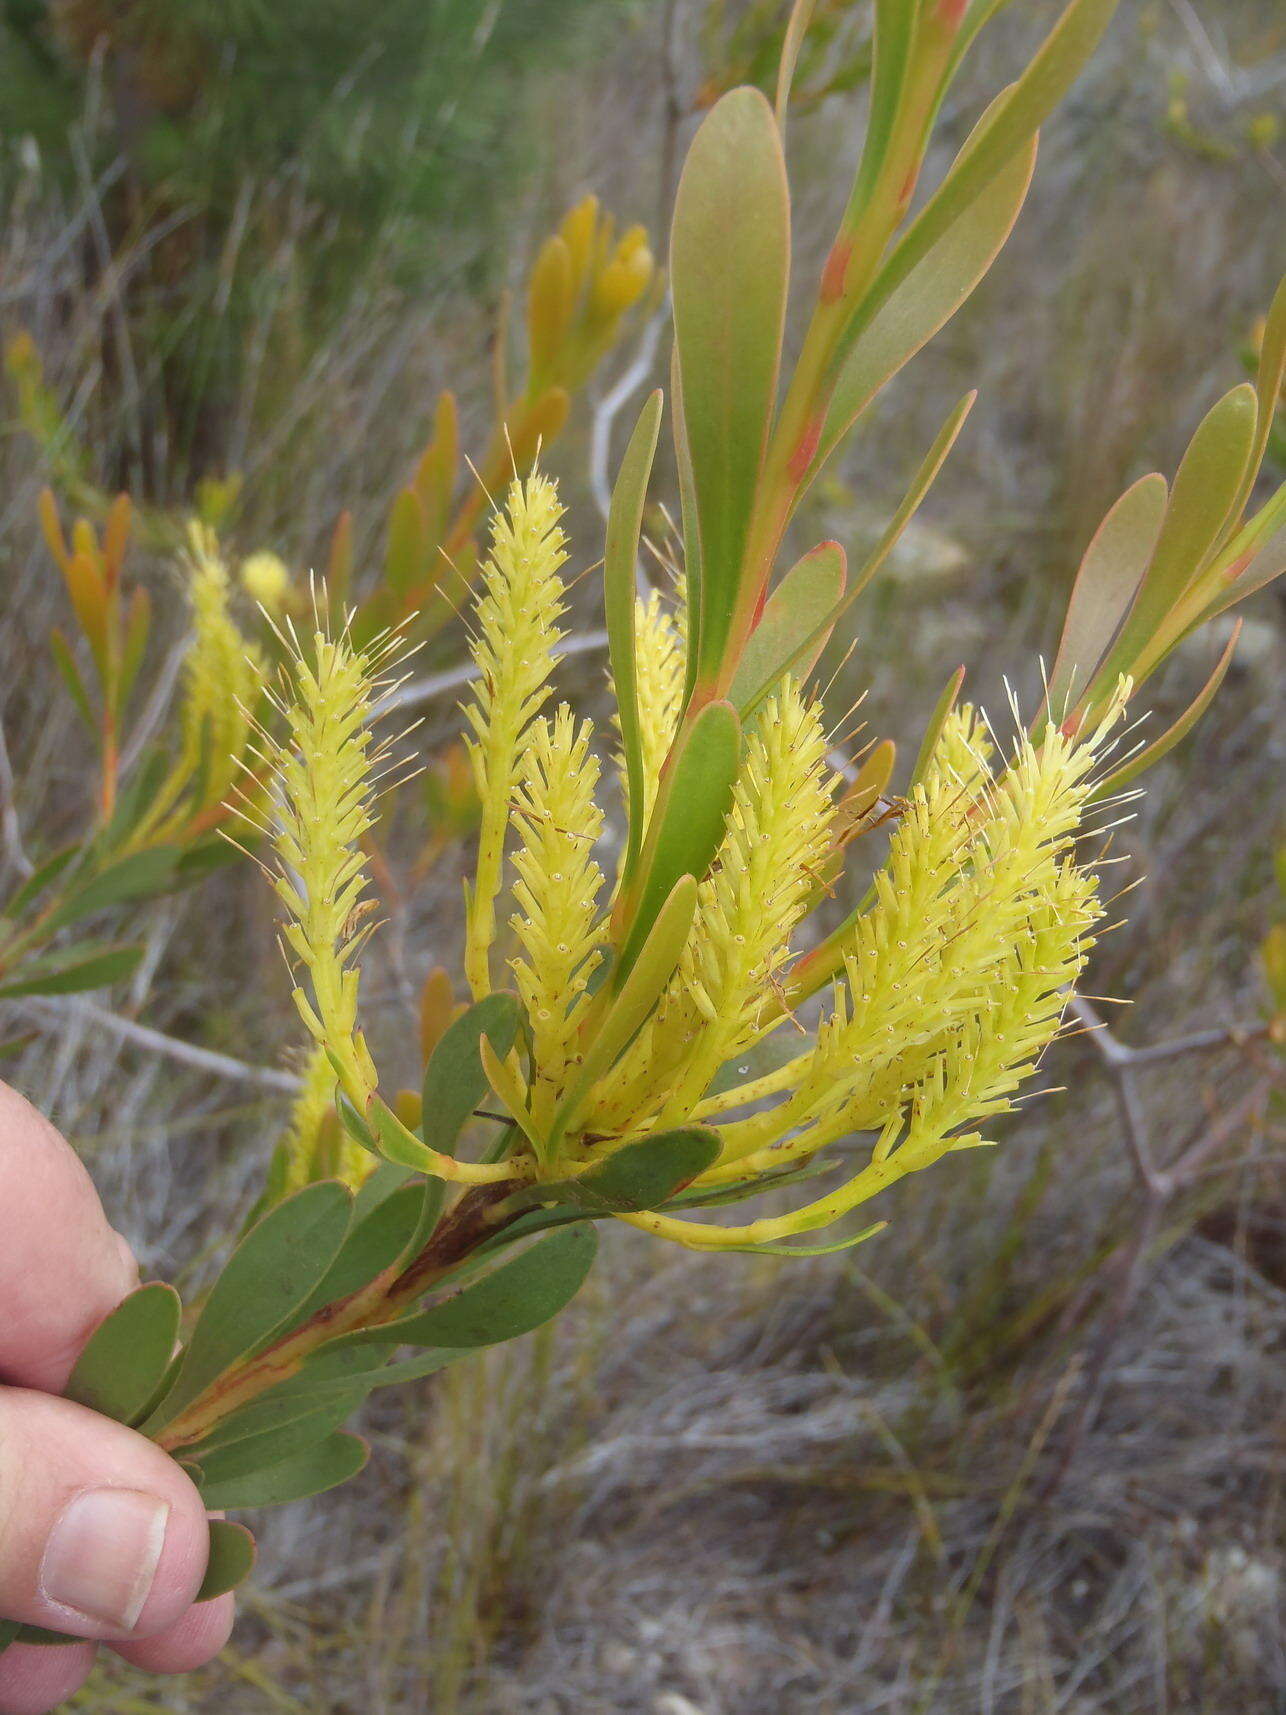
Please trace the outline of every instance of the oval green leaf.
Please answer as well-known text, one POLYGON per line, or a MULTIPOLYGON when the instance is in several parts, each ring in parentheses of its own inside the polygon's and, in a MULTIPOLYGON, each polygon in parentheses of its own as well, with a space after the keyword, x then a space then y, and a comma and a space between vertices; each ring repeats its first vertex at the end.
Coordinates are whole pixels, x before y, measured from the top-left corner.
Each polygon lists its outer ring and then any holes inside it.
POLYGON ((162 1282, 151 1282, 133 1291, 100 1323, 82 1351, 64 1391, 66 1398, 131 1427, 146 1413, 171 1363, 180 1326, 181 1302, 177 1291, 162 1282))

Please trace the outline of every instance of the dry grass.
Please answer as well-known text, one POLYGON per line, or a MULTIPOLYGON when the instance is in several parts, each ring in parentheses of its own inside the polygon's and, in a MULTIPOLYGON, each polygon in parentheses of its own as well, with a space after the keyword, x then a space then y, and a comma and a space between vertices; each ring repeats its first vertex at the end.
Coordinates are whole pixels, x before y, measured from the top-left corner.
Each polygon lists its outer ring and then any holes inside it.
MULTIPOLYGON (((369 1715, 875 1715, 1269 1715, 1286 1707, 1282 1537, 1286 1224, 1280 1129, 1248 1127, 1169 1219, 1101 1376, 1098 1409, 1069 1441, 1138 1206, 1111 1091, 1089 1042, 1068 1042, 1050 1059, 1048 1085, 992 1156, 944 1166, 890 1203, 891 1231, 852 1258, 794 1265, 661 1254, 631 1234, 613 1233, 599 1284, 555 1335, 503 1350, 371 1410, 372 1466, 343 1493, 263 1519, 261 1564, 233 1650, 212 1670, 161 1688, 106 1666, 77 1703, 83 1710, 369 1715)), ((1269 290, 1282 170, 1244 147, 1229 161, 1208 160, 1162 128, 1167 67, 1188 67, 1194 116, 1230 137, 1284 69, 1270 4, 1205 6, 1206 43, 1185 3, 1163 11, 1150 34, 1135 7, 1045 143, 1037 198, 993 281, 882 415, 818 510, 817 531, 859 531, 866 501, 889 495, 962 387, 981 379, 984 399, 929 514, 963 553, 963 570, 878 587, 836 698, 869 686, 872 720, 914 747, 914 716, 962 655, 985 696, 1017 662, 1029 698, 1060 578, 1105 500, 1146 462, 1172 460, 1186 427, 1233 370, 1232 350, 1269 290), (1257 75, 1236 71, 1216 24, 1257 75)), ((1259 600, 1257 648, 1193 743, 1157 773, 1137 821, 1118 837, 1132 923, 1104 947, 1094 985, 1134 1003, 1116 1027, 1131 1042, 1254 1016, 1283 758, 1281 603, 1271 593, 1259 600)), ((27 1048, 13 1076, 85 1150, 111 1209, 157 1273, 200 1276, 231 1213, 245 1207, 278 1118, 271 1099, 126 1047, 79 1019, 27 1048)), ((371 302, 321 355, 266 442, 248 449, 248 548, 272 533, 300 564, 316 554, 339 497, 376 502, 406 465, 431 388, 481 348, 481 319, 452 300, 411 307, 373 285, 371 302)), ((161 1028, 257 1061, 286 1051, 293 1037, 261 887, 234 873, 150 919, 150 955, 123 1005, 161 1028)), ((29 665, 57 604, 31 519, 40 473, 20 440, 3 443, 5 588, 0 677, 24 823, 52 834, 75 813, 85 754, 29 665)), ((547 99, 571 131, 549 164, 531 222, 586 183, 644 212, 661 197, 664 83, 655 26, 627 44, 594 91, 553 86, 547 99)), ((109 305, 78 290, 75 213, 32 206, 7 235, 1 317, 30 324, 94 440, 130 429, 100 360, 109 305)), ((393 1009, 412 975, 458 951, 458 859, 453 853, 397 913, 375 984, 393 1009)), ((1169 1149, 1235 1102, 1251 1076, 1236 1053, 1159 1066, 1145 1084, 1152 1134, 1169 1149)), ((795 131, 801 178, 814 185, 852 132, 852 117, 825 109, 795 131)), ((826 195, 802 196, 800 247, 818 251, 826 195)), ((1175 662, 1162 703, 1196 683, 1201 659, 1175 662)), ((679 7, 679 93, 697 82, 682 51, 691 7, 679 7)), ((575 498, 589 561, 596 521, 583 489, 575 498)), ((583 465, 585 437, 572 436, 560 464, 583 465)))

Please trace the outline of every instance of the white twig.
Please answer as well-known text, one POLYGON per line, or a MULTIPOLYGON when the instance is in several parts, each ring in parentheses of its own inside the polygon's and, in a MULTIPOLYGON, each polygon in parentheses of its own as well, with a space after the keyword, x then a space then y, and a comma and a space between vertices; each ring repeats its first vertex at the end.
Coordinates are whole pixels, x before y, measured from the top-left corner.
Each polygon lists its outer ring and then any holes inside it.
POLYGON ((15 780, 2 725, 0 725, 0 834, 7 859, 24 880, 33 873, 34 866, 25 849, 22 839, 20 822, 17 813, 15 780))
MULTIPOLYGON (((401 710, 420 706, 466 686, 477 677, 477 667, 471 662, 405 683, 382 701, 378 713, 393 709, 401 710)), ((555 655, 561 658, 597 652, 606 647, 608 639, 605 630, 569 636, 556 648, 555 655)))
POLYGON ((590 478, 593 497, 604 520, 609 516, 612 486, 609 471, 611 434, 616 418, 625 405, 647 379, 652 369, 662 329, 667 319, 663 309, 657 312, 646 325, 639 339, 634 359, 605 395, 593 412, 590 453, 590 478))
POLYGON ((201 1048, 134 1021, 80 997, 61 998, 31 997, 22 1002, 23 1007, 37 1017, 52 1021, 74 1018, 111 1032, 132 1045, 225 1080, 262 1087, 292 1094, 299 1089, 301 1081, 297 1075, 277 1068, 252 1064, 218 1052, 201 1048))

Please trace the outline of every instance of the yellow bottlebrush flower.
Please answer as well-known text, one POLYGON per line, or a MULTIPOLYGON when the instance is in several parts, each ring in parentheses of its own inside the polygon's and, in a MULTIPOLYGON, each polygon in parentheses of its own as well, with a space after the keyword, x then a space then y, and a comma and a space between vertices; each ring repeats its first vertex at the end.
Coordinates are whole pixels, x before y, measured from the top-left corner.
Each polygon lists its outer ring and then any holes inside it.
POLYGON ((376 681, 393 645, 386 638, 364 651, 355 650, 346 632, 333 639, 318 627, 306 652, 290 627, 286 639, 290 654, 280 691, 269 693, 285 728, 279 737, 267 738, 266 760, 277 788, 261 830, 271 839, 280 867, 272 882, 289 915, 284 934, 300 977, 293 1000, 314 1043, 328 1055, 344 1094, 362 1112, 376 1089, 377 1076, 357 1022, 359 974, 355 961, 370 932, 367 868, 360 843, 372 825, 372 782, 388 751, 375 743, 370 724, 382 688, 376 681))
POLYGON ((515 824, 523 842, 513 858, 518 880, 512 890, 519 911, 510 919, 523 953, 511 965, 531 1031, 534 1075, 530 1093, 531 1115, 542 1134, 549 1130, 576 1054, 576 1035, 585 1014, 588 984, 600 961, 598 899, 603 877, 592 853, 604 819, 593 798, 600 767, 589 747, 589 723, 577 724, 568 706, 560 705, 552 720, 541 716, 531 728, 515 805, 515 824))
POLYGON ((601 1093, 602 1112, 621 1123, 620 1094, 640 1104, 628 1116, 635 1125, 651 1110, 662 1127, 686 1121, 720 1067, 762 1036, 780 975, 791 955, 791 938, 807 908, 831 838, 834 778, 827 764, 827 740, 820 709, 789 680, 765 704, 750 735, 738 775, 724 843, 711 874, 701 885, 695 922, 678 972, 639 1048, 622 1066, 620 1084, 601 1093), (671 1080, 658 1089, 655 1072, 662 1066, 672 1068, 671 1080))
POLYGON ((220 803, 227 795, 244 755, 266 674, 263 653, 246 640, 231 615, 231 582, 212 530, 194 520, 189 526, 188 591, 193 617, 193 639, 184 664, 184 696, 181 713, 184 766, 190 778, 200 776, 200 803, 220 803))
POLYGON ((660 772, 674 735, 682 707, 685 677, 684 634, 680 615, 654 589, 645 601, 637 601, 635 611, 636 691, 643 762, 644 816, 650 814, 660 772))
POLYGON ((271 615, 279 613, 289 600, 293 587, 289 570, 279 556, 269 550, 259 550, 243 560, 240 570, 240 580, 247 594, 271 615))
POLYGON ((321 1176, 334 1175, 353 1187, 360 1185, 375 1166, 375 1159, 335 1123, 336 1071, 327 1051, 314 1043, 304 1067, 300 1089, 293 1106, 281 1147, 285 1164, 280 1185, 281 1195, 291 1193, 321 1176))
POLYGON ((682 1222, 662 1216, 625 1217, 686 1243, 711 1246, 767 1242, 829 1224, 905 1174, 982 1139, 966 1127, 1009 1109, 1012 1094, 1059 1029, 1067 992, 1083 966, 1099 911, 1094 874, 1073 863, 1069 852, 1093 789, 1091 769, 1119 703, 1088 743, 1077 744, 1049 726, 1037 746, 1025 738, 1000 778, 961 793, 961 763, 977 756, 968 745, 971 716, 949 724, 876 878, 874 905, 858 919, 831 1014, 819 1031, 816 1044, 774 1074, 695 1110, 707 1122, 754 1097, 784 1096, 775 1107, 719 1127, 723 1152, 708 1176, 711 1185, 798 1164, 841 1139, 864 1131, 878 1134, 869 1163, 841 1188, 793 1213, 733 1229, 682 1222))
POLYGON ((562 513, 554 484, 538 474, 511 484, 506 510, 493 519, 491 548, 476 609, 473 654, 478 672, 476 693, 464 712, 474 735, 468 742, 481 804, 479 848, 475 882, 468 892, 465 973, 476 997, 490 991, 489 954, 495 935, 495 899, 499 890, 512 795, 521 771, 530 726, 546 700, 565 588, 559 573, 566 559, 566 540, 559 523, 562 513))

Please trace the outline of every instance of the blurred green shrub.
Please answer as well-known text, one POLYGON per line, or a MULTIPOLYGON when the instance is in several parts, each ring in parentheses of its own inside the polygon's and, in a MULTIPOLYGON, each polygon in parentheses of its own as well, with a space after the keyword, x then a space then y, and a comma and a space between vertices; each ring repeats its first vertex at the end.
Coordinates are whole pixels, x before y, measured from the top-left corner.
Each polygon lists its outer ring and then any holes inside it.
POLYGON ((410 289, 468 255, 482 220, 498 220, 531 152, 521 117, 522 78, 556 55, 561 62, 622 6, 615 0, 509 0, 481 9, 474 0, 383 0, 361 7, 335 0, 6 0, 0 7, 0 137, 36 144, 43 174, 80 194, 97 185, 110 254, 94 261, 124 302, 129 338, 146 359, 149 400, 191 475, 220 464, 226 408, 237 393, 249 325, 263 322, 264 304, 282 306, 270 370, 285 387, 306 362, 317 335, 379 266, 384 277, 410 289))

